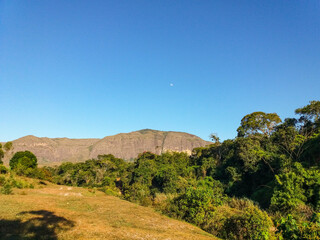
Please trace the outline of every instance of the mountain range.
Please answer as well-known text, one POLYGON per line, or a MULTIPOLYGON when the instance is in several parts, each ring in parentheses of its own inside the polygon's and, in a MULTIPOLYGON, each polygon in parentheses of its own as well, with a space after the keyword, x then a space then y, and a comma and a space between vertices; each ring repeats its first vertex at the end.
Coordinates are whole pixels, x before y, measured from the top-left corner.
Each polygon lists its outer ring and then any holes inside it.
POLYGON ((28 150, 34 153, 37 156, 39 165, 52 165, 67 161, 74 162, 84 161, 90 159, 95 158, 99 155, 104 154, 112 154, 117 157, 127 160, 131 160, 139 155, 139 153, 146 151, 150 151, 157 154, 168 151, 173 151, 184 152, 191 154, 193 148, 201 147, 212 143, 191 134, 183 132, 165 131, 161 131, 149 129, 140 130, 128 133, 122 133, 115 135, 105 137, 101 139, 96 138, 82 139, 56 138, 38 137, 30 135, 12 141, 13 145, 13 149, 5 155, 4 160, 6 164, 15 152, 28 150))

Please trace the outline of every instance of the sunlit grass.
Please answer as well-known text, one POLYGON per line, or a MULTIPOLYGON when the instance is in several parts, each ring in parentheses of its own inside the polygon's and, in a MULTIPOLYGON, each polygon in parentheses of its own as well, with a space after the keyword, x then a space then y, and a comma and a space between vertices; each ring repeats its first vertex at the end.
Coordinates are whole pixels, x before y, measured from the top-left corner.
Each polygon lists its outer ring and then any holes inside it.
POLYGON ((0 225, 0 239, 35 239, 40 236, 46 239, 158 239, 215 239, 209 234, 192 225, 163 216, 156 212, 150 208, 140 206, 120 199, 112 196, 108 196, 99 191, 91 192, 86 189, 63 186, 59 186, 48 183, 48 185, 36 185, 34 189, 14 189, 13 195, 0 195, 0 225))

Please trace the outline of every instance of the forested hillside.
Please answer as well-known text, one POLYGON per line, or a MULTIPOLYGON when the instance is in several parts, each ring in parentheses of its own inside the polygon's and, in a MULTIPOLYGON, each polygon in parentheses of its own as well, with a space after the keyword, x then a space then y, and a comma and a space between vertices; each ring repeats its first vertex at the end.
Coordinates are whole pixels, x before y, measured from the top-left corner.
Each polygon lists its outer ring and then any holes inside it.
MULTIPOLYGON (((168 216, 189 222, 222 239, 320 239, 320 171, 319 167, 320 157, 320 101, 311 101, 308 105, 294 110, 298 118, 288 118, 283 120, 275 113, 253 112, 243 117, 237 130, 238 134, 236 138, 221 142, 217 136, 212 135, 213 143, 205 147, 195 148, 190 157, 186 153, 166 152, 159 154, 144 151, 131 164, 112 155, 102 155, 82 163, 64 163, 57 167, 35 168, 34 157, 28 153, 21 153, 10 161, 11 170, 18 174, 48 180, 62 185, 90 187, 121 198, 147 206, 152 206, 168 216)), ((10 171, 3 167, 2 172, 10 171)))

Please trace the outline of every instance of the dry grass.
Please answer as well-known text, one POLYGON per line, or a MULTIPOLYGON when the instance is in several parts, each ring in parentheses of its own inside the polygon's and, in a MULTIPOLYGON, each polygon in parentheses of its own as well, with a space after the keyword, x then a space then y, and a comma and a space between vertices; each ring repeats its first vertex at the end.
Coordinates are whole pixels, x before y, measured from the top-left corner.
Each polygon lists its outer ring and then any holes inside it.
POLYGON ((140 206, 111 196, 107 196, 100 192, 93 193, 85 189, 48 184, 42 188, 14 190, 14 195, 0 195, 0 239, 75 239, 79 240, 90 239, 168 239, 193 239, 197 240, 206 239, 216 239, 207 233, 192 225, 179 221, 171 219, 161 215, 150 208, 140 206))

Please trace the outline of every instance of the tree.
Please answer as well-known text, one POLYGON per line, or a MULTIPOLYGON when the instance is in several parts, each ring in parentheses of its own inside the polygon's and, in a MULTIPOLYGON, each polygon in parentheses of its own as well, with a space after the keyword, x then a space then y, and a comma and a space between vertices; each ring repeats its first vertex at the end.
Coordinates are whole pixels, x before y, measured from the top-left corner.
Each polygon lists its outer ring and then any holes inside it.
POLYGON ((320 132, 320 101, 309 101, 311 102, 307 105, 301 108, 296 109, 294 113, 301 115, 300 120, 299 118, 300 128, 300 133, 308 137, 312 136, 315 133, 320 132))
POLYGON ((33 169, 37 167, 37 159, 35 155, 29 151, 19 151, 21 152, 16 152, 12 158, 11 159, 9 163, 10 166, 13 170, 18 168, 19 167, 26 168, 24 169, 32 168, 34 168, 33 169))
POLYGON ((286 118, 282 124, 278 125, 273 133, 271 138, 273 143, 277 145, 281 153, 283 153, 287 155, 290 159, 295 159, 293 160, 299 159, 300 156, 304 149, 303 146, 307 139, 306 136, 302 135, 297 126, 298 122, 298 120, 293 118, 286 118))
POLYGON ((220 143, 220 139, 216 133, 211 133, 209 136, 213 143, 219 145, 220 143))
POLYGON ((265 135, 270 136, 273 130, 281 121, 280 117, 275 113, 254 112, 252 113, 247 115, 242 118, 240 127, 237 129, 238 133, 238 137, 242 137, 252 135, 259 133, 265 135))
POLYGON ((318 121, 320 118, 320 101, 309 101, 311 102, 307 105, 301 108, 296 109, 295 112, 297 114, 299 114, 309 119, 309 120, 318 121))

